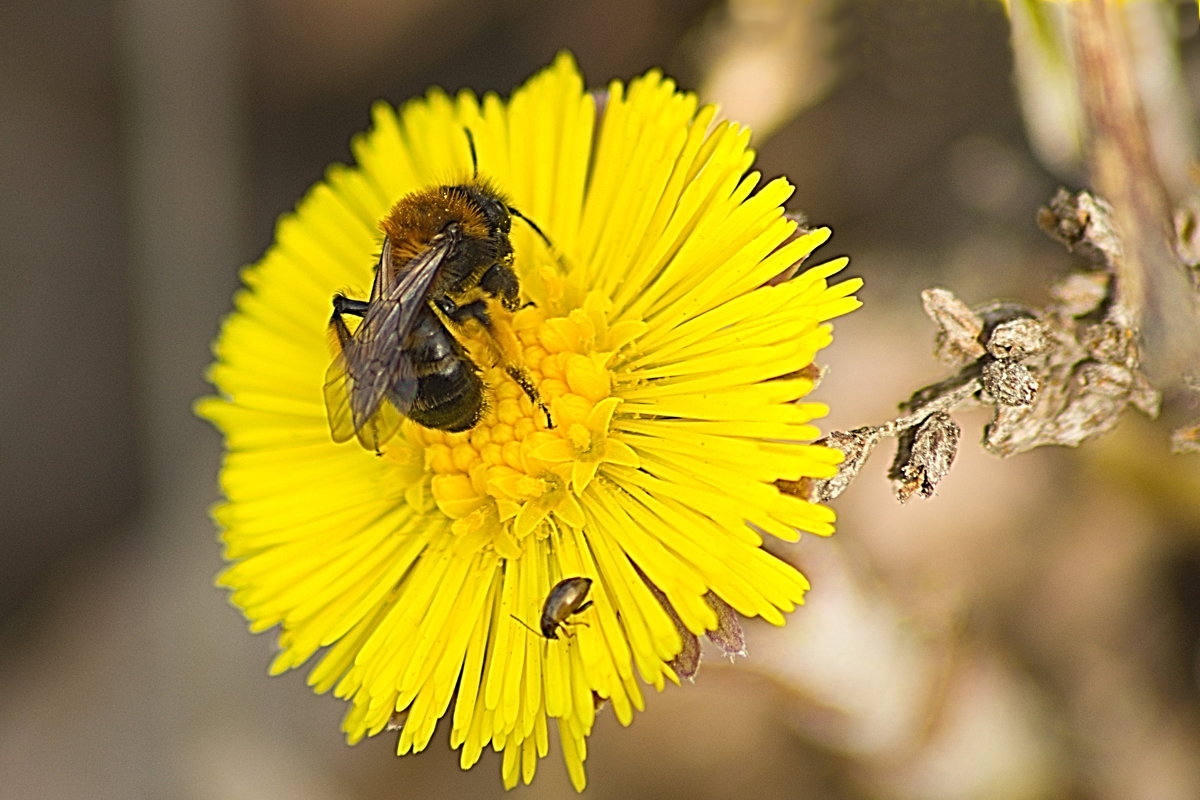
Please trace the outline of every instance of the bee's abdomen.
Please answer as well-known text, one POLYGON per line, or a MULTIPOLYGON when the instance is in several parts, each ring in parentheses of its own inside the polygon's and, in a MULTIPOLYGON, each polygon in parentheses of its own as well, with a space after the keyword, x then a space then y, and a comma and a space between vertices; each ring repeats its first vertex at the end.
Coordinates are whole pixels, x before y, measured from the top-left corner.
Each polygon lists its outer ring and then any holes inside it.
POLYGON ((470 429, 479 421, 483 411, 484 386, 478 371, 466 352, 437 318, 430 314, 418 321, 411 334, 411 353, 417 375, 416 393, 407 415, 415 422, 423 426, 453 432, 470 429))

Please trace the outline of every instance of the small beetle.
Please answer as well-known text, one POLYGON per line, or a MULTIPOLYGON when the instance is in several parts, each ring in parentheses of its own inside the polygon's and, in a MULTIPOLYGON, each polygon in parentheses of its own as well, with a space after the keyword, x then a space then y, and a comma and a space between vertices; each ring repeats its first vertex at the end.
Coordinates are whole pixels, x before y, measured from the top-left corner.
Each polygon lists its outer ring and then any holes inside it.
MULTIPOLYGON (((558 628, 565 628, 567 618, 592 606, 592 601, 586 599, 593 579, 582 577, 573 577, 561 580, 550 591, 544 604, 540 620, 541 636, 547 639, 558 639, 558 628)), ((514 619, 536 634, 536 631, 513 614, 514 619)))

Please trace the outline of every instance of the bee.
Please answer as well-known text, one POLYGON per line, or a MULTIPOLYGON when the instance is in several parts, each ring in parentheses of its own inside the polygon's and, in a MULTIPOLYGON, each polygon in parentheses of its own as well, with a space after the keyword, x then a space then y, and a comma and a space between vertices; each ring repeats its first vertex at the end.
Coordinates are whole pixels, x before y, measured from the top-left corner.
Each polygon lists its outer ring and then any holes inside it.
MULTIPOLYGON (((565 631, 567 618, 585 610, 593 605, 592 601, 586 599, 592 583, 592 579, 583 577, 572 577, 561 580, 550 591, 544 604, 540 620, 540 635, 547 639, 558 639, 558 631, 561 627, 565 631)), ((539 633, 514 615, 513 619, 535 633, 539 633)))
MULTIPOLYGON (((336 293, 329 328, 336 355, 326 374, 325 399, 332 438, 339 443, 356 436, 364 448, 375 450, 396 432, 404 416, 423 426, 453 432, 468 430, 477 424, 485 409, 485 388, 479 369, 449 326, 460 327, 474 319, 489 333, 492 329, 487 300, 497 300, 508 312, 519 308, 519 287, 510 235, 513 216, 521 217, 547 242, 541 230, 512 207, 505 196, 477 174, 465 183, 421 189, 398 200, 380 223, 384 238, 369 299, 362 302, 336 293), (353 333, 344 319, 347 314, 363 318, 353 333)), ((507 363, 506 371, 550 420, 549 414, 523 369, 507 363)))

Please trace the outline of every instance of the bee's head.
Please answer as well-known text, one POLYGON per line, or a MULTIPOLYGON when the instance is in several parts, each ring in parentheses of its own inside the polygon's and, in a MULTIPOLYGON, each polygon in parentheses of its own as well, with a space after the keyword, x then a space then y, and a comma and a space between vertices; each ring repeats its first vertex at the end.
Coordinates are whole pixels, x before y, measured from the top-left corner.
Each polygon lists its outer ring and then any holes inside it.
POLYGON ((511 214, 510 209, 505 198, 489 185, 480 183, 465 186, 467 198, 475 205, 485 220, 491 239, 500 236, 507 237, 511 230, 511 214))

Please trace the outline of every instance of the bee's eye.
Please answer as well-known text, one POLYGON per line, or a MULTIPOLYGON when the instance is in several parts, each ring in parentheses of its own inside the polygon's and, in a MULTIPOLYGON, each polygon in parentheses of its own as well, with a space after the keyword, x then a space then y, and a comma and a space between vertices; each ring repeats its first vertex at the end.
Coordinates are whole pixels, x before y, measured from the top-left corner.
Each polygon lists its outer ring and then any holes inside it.
POLYGON ((511 217, 507 206, 497 198, 486 197, 481 204, 481 210, 488 221, 491 230, 505 234, 509 233, 511 226, 511 217))

